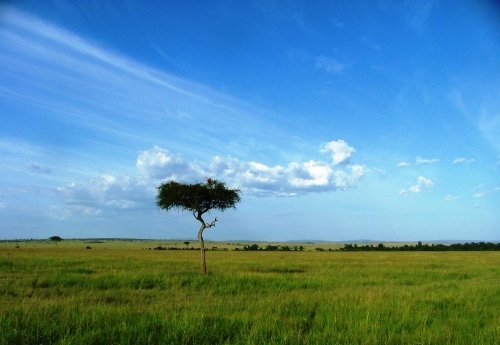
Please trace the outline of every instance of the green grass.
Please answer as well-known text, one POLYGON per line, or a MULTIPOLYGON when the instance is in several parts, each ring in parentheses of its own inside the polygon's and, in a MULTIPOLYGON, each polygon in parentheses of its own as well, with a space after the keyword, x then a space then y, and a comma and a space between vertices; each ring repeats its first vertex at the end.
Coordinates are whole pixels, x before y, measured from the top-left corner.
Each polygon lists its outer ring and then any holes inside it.
POLYGON ((92 250, 63 241, 58 246, 45 244, 16 248, 12 245, 0 246, 0 344, 499 344, 500 337, 500 252, 447 252, 443 253, 417 252, 233 252, 207 252, 208 275, 199 274, 199 253, 194 251, 153 251, 140 248, 154 246, 111 243, 96 244, 92 250))

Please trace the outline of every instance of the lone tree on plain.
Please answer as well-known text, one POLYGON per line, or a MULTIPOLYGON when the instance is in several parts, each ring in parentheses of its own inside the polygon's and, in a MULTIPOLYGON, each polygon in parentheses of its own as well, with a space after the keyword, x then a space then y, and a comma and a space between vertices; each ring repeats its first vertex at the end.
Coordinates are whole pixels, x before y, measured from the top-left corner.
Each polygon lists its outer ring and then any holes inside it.
POLYGON ((58 248, 58 242, 62 241, 62 238, 59 236, 53 236, 49 237, 50 238, 48 239, 54 242, 55 242, 55 243, 58 248))
POLYGON ((214 227, 217 221, 217 217, 210 223, 205 222, 203 215, 207 212, 213 210, 218 210, 223 211, 229 208, 235 208, 235 206, 240 200, 240 189, 229 189, 224 183, 208 177, 205 183, 186 184, 173 181, 162 183, 158 188, 158 192, 156 200, 157 206, 166 210, 175 209, 192 212, 194 218, 201 223, 197 237, 200 242, 201 262, 201 272, 205 274, 206 270, 205 250, 203 237, 203 233, 205 229, 214 227))

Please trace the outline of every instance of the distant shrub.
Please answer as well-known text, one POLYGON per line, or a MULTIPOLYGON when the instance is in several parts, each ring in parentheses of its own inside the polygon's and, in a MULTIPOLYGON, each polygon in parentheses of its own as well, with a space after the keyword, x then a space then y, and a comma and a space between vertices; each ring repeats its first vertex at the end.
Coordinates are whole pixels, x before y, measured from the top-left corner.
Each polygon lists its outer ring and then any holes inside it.
MULTIPOLYGON (((243 247, 244 252, 245 251, 290 251, 295 250, 293 251, 301 250, 299 251, 305 250, 303 246, 298 247, 294 245, 293 250, 290 246, 286 245, 282 246, 268 244, 266 247, 261 247, 257 244, 253 244, 251 245, 247 245, 243 247)), ((239 248, 235 248, 234 250, 240 250, 239 248)))
POLYGON ((253 244, 251 245, 247 245, 243 247, 243 250, 246 251, 255 251, 260 250, 260 248, 258 244, 253 244))

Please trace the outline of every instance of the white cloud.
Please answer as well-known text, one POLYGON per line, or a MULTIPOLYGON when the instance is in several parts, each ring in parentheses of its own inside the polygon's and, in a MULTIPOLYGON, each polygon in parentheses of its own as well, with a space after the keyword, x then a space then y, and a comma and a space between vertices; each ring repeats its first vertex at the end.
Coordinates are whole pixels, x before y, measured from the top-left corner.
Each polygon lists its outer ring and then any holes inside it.
POLYGON ((419 156, 417 156, 415 160, 415 164, 417 165, 421 165, 434 164, 439 162, 440 160, 435 158, 431 159, 425 158, 423 158, 419 156))
POLYGON ((140 208, 152 203, 151 194, 154 190, 154 186, 150 184, 144 184, 143 182, 128 176, 116 176, 104 174, 84 183, 73 183, 57 189, 64 199, 71 212, 86 216, 94 216, 99 215, 106 211, 108 212, 121 209, 129 209, 140 208))
POLYGON ((424 189, 426 189, 431 187, 435 184, 434 183, 431 179, 428 179, 422 176, 419 176, 417 180, 417 184, 413 185, 406 189, 402 189, 400 192, 401 197, 402 196, 407 196, 413 193, 419 193, 424 189))
POLYGON ((74 183, 58 188, 58 192, 62 195, 68 207, 75 213, 86 216, 96 216, 106 212, 117 212, 121 210, 131 210, 149 207, 153 202, 157 186, 161 181, 172 180, 187 182, 201 181, 206 177, 213 177, 225 181, 228 185, 240 188, 246 195, 267 196, 295 196, 311 192, 323 192, 337 190, 346 190, 356 187, 367 171, 364 166, 355 164, 339 166, 337 162, 344 162, 355 150, 343 141, 338 141, 321 151, 329 153, 334 157, 332 163, 312 160, 304 162, 291 162, 286 165, 271 166, 255 161, 244 162, 232 157, 225 157, 216 156, 207 164, 190 163, 165 149, 157 146, 139 153, 136 164, 137 177, 103 174, 85 183, 74 183), (342 158, 334 156, 344 151, 342 158))
POLYGON ((335 178, 335 184, 338 189, 346 190, 355 186, 364 175, 367 170, 362 166, 358 165, 354 165, 350 167, 351 169, 350 173, 342 170, 338 170, 334 172, 335 178))
POLYGON ((407 167, 411 166, 411 164, 405 161, 403 161, 399 163, 398 162, 397 167, 407 167))
POLYGON ((328 165, 324 163, 313 161, 309 161, 300 164, 293 162, 288 165, 288 172, 290 176, 288 181, 291 187, 299 189, 304 189, 318 187, 324 187, 329 185, 334 170, 328 165))
POLYGON ((171 154, 168 150, 156 146, 151 149, 142 151, 139 155, 136 162, 136 167, 140 174, 153 179, 174 179, 185 178, 194 174, 197 175, 192 168, 180 157, 171 154))
POLYGON ((205 175, 214 176, 227 181, 231 184, 239 187, 249 194, 281 196, 293 196, 314 191, 318 192, 339 189, 345 190, 354 187, 364 175, 366 169, 360 165, 353 165, 347 166, 342 169, 337 168, 335 164, 312 160, 304 162, 291 162, 284 166, 280 165, 270 166, 257 162, 241 162, 233 158, 227 158, 215 157, 208 167, 204 168, 205 175))
POLYGON ((469 159, 462 157, 456 157, 452 162, 452 164, 469 164, 475 162, 475 160, 473 159, 469 159))
POLYGON ((231 163, 230 168, 223 171, 223 174, 219 175, 214 171, 208 171, 209 175, 226 181, 230 184, 238 187, 242 189, 247 193, 265 195, 277 193, 277 194, 281 193, 281 187, 283 183, 285 171, 280 165, 272 167, 256 162, 241 162, 234 159, 231 163))
POLYGON ((130 209, 136 207, 137 203, 133 201, 121 199, 122 200, 110 200, 106 202, 105 201, 105 205, 122 209, 130 209))
POLYGON ((7 208, 7 203, 5 202, 0 202, 0 209, 4 209, 7 208))
POLYGON ((335 59, 330 57, 320 56, 316 59, 316 67, 321 68, 331 73, 338 74, 342 73, 345 69, 345 64, 341 63, 335 59))
POLYGON ((422 186, 423 187, 429 187, 433 185, 433 181, 422 176, 419 176, 418 179, 418 185, 422 186))
POLYGON ((335 164, 340 164, 348 161, 352 155, 356 150, 352 147, 347 144, 344 140, 339 140, 333 141, 328 142, 321 147, 321 152, 325 152, 331 154, 332 159, 335 164))

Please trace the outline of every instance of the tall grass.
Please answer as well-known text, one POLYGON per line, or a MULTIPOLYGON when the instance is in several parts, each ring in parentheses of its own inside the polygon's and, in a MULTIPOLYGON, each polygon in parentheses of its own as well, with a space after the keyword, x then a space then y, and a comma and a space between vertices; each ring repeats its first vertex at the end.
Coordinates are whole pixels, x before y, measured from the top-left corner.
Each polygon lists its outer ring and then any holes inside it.
POLYGON ((198 253, 189 251, 154 251, 135 249, 86 250, 71 248, 48 248, 8 249, 0 248, 0 344, 309 344, 499 344, 500 334, 500 254, 495 252, 398 253, 292 252, 209 252, 207 256, 209 272, 205 277, 198 273, 198 253))

